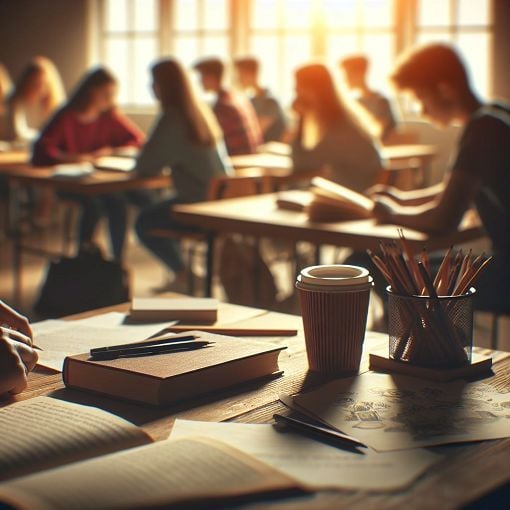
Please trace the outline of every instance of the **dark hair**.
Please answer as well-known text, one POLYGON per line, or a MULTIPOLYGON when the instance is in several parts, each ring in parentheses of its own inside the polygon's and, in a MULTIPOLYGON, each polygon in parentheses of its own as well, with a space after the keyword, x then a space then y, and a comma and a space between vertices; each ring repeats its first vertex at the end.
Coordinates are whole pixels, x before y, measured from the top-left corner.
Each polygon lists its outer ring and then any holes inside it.
POLYGON ((220 82, 222 80, 224 75, 225 67, 223 63, 220 59, 216 58, 207 58, 199 61, 194 65, 194 69, 203 74, 215 76, 220 82))
POLYGON ((469 79, 464 62, 458 53, 450 46, 443 44, 432 44, 417 48, 403 55, 399 60, 391 78, 397 87, 401 89, 412 89, 420 87, 431 89, 436 88, 438 84, 445 82, 453 86, 460 92, 467 92, 470 88, 469 79))
POLYGON ((348 73, 356 72, 361 73, 366 73, 369 64, 368 60, 365 56, 361 55, 354 55, 343 59, 340 62, 340 66, 348 73))
POLYGON ((254 74, 258 73, 260 65, 258 60, 253 57, 245 57, 243 58, 239 58, 234 61, 234 64, 236 68, 250 72, 254 74))
POLYGON ((88 72, 81 80, 75 88, 65 107, 65 109, 77 111, 81 111, 87 108, 90 102, 92 90, 104 86, 117 83, 115 76, 110 71, 103 67, 98 67, 88 72))
POLYGON ((159 98, 163 111, 176 110, 180 113, 186 125, 189 136, 194 143, 210 146, 214 144, 219 135, 219 131, 211 113, 196 98, 185 71, 180 63, 173 59, 165 59, 157 62, 153 65, 151 70, 154 82, 158 88, 159 98))

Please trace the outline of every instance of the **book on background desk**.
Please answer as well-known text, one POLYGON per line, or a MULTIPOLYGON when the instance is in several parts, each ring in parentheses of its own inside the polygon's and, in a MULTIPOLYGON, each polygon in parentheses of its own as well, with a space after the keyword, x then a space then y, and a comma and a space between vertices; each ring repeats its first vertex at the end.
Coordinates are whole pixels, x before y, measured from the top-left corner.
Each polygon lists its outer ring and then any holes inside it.
POLYGON ((0 503, 16 509, 55 510, 165 507, 170 508, 185 508, 189 505, 214 500, 224 501, 245 496, 275 493, 283 491, 301 491, 300 484, 277 470, 221 442, 197 437, 153 443, 151 438, 135 425, 104 411, 41 396, 0 410, 0 476, 4 482, 0 484, 0 503))
POLYGON ((315 177, 312 181, 311 191, 314 196, 307 209, 311 221, 328 222, 371 218, 374 203, 371 199, 357 192, 321 177, 315 177))
POLYGON ((96 159, 94 163, 94 167, 101 170, 123 172, 129 172, 133 171, 136 165, 136 160, 134 157, 118 156, 105 156, 96 159))
POLYGON ((137 322, 173 321, 176 320, 186 323, 199 324, 211 324, 217 321, 219 303, 216 299, 206 298, 133 298, 130 313, 130 320, 137 322))
POLYGON ((130 357, 101 361, 92 361, 88 353, 66 358, 64 363, 63 378, 65 385, 71 388, 95 392, 117 398, 154 405, 170 404, 266 377, 279 375, 278 358, 280 351, 286 348, 269 343, 203 333, 198 331, 192 333, 199 340, 213 341, 215 345, 197 350, 135 357, 130 357))

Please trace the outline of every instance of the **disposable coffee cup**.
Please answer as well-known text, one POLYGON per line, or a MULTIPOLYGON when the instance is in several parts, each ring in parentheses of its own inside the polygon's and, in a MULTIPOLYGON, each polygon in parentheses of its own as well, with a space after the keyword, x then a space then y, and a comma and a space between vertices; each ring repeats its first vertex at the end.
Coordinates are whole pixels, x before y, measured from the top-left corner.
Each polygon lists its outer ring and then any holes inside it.
POLYGON ((302 270, 297 279, 296 285, 300 298, 308 362, 310 370, 332 375, 347 375, 357 373, 360 365, 365 334, 372 278, 367 269, 358 266, 342 265, 323 265, 308 267, 302 270))

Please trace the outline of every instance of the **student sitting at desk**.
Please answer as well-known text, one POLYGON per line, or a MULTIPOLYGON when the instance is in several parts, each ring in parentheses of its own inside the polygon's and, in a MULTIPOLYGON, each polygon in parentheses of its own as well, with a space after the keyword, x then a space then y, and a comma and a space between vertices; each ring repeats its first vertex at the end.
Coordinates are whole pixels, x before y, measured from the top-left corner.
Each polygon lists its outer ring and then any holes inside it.
POLYGON ((262 141, 262 137, 255 112, 249 100, 241 94, 227 89, 224 84, 224 64, 218 59, 205 59, 197 63, 194 67, 200 74, 203 89, 216 95, 212 109, 222 130, 228 152, 230 156, 255 153, 262 141))
POLYGON ((32 332, 28 320, 13 309, 0 300, 0 398, 10 394, 15 394, 19 393, 25 389, 27 385, 27 375, 35 367, 38 358, 37 353, 32 346, 32 332))
MULTIPOLYGON (((53 118, 44 129, 33 148, 32 163, 37 166, 44 166, 65 163, 93 162, 98 157, 111 155, 115 149, 131 146, 141 146, 144 137, 141 131, 116 109, 117 81, 107 69, 99 68, 88 73, 78 85, 68 102, 53 118)), ((95 229, 102 215, 106 213, 109 222, 112 251, 116 260, 121 260, 126 230, 126 198, 121 194, 109 194, 92 197, 74 194, 64 194, 65 198, 75 201, 82 206, 79 237, 80 246, 86 245, 92 242, 95 229)))
POLYGON ((435 234, 447 233, 456 229, 469 206, 474 203, 493 246, 493 260, 478 282, 475 304, 479 310, 510 314, 510 106, 502 104, 488 104, 481 101, 472 89, 465 66, 458 54, 447 45, 433 44, 416 50, 405 56, 397 67, 392 77, 398 89, 411 91, 422 106, 423 113, 437 124, 445 126, 455 122, 463 124, 463 131, 458 147, 456 158, 449 176, 444 183, 434 187, 405 193, 391 188, 379 189, 379 199, 373 212, 379 222, 395 224, 435 234))
POLYGON ((330 178, 340 184, 356 191, 363 192, 375 183, 381 167, 379 155, 368 134, 364 132, 342 101, 335 87, 332 76, 326 67, 320 64, 312 64, 298 69, 296 73, 296 97, 293 107, 299 116, 299 124, 297 136, 292 145, 292 156, 295 172, 321 169, 327 166, 331 172, 330 178))
POLYGON ((170 210, 175 203, 185 203, 201 201, 206 198, 210 182, 215 177, 226 175, 228 158, 225 151, 220 129, 216 122, 212 113, 207 107, 196 99, 185 72, 177 61, 169 59, 156 63, 152 69, 153 85, 154 93, 160 104, 162 112, 138 158, 135 171, 142 176, 156 175, 166 168, 171 167, 174 194, 171 198, 142 210, 136 223, 136 231, 141 242, 175 274, 173 285, 177 290, 184 285, 185 273, 178 240, 168 237, 160 237, 153 235, 153 231, 159 229, 176 232, 190 230, 172 221, 170 210))
POLYGON ((287 126, 287 120, 284 111, 275 97, 271 94, 270 90, 261 86, 259 80, 259 69, 260 65, 258 60, 254 58, 241 58, 236 60, 234 64, 237 74, 237 81, 241 89, 247 93, 251 94, 250 98, 258 119, 264 142, 277 141, 281 141, 285 134, 287 126))
POLYGON ((352 91, 357 102, 367 113, 371 121, 376 125, 376 129, 379 139, 384 142, 386 142, 396 127, 396 121, 390 103, 387 98, 380 93, 370 88, 368 84, 367 77, 369 62, 365 56, 352 56, 341 61, 340 66, 344 73, 347 85, 350 91, 352 91))
POLYGON ((31 143, 38 135, 40 130, 64 99, 65 95, 59 73, 54 64, 48 59, 44 57, 35 57, 24 70, 15 85, 7 101, 7 128, 6 139, 11 141, 31 143))

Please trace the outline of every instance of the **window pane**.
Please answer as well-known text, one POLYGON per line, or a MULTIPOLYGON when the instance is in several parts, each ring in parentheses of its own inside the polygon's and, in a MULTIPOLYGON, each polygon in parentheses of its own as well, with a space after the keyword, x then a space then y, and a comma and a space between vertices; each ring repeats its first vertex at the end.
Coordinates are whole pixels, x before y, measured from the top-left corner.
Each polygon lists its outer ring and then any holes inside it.
POLYGON ((284 3, 283 17, 284 21, 284 26, 290 28, 307 28, 311 26, 312 22, 312 11, 311 7, 312 3, 311 0, 286 0, 284 3))
POLYGON ((279 59, 279 45, 277 35, 271 36, 255 36, 251 38, 250 52, 253 56, 258 58, 261 63, 261 81, 263 85, 268 87, 275 93, 280 93, 279 59))
POLYGON ((487 25, 490 21, 490 9, 489 0, 458 0, 458 21, 459 25, 487 25))
POLYGON ((450 1, 446 0, 419 0, 418 19, 418 26, 448 26, 450 23, 450 1))
POLYGON ((230 55, 228 44, 228 40, 226 36, 220 35, 218 36, 206 36, 202 39, 202 43, 200 49, 200 56, 213 56, 217 57, 226 58, 230 55))
POLYGON ((362 3, 363 7, 363 25, 369 27, 389 27, 393 26, 393 1, 389 0, 366 0, 362 3))
POLYGON ((129 94, 128 85, 130 81, 130 74, 128 68, 129 43, 126 38, 112 38, 107 40, 106 45, 106 65, 115 75, 119 83, 119 95, 118 99, 121 104, 125 104, 129 102, 129 94))
POLYGON ((134 4, 133 8, 134 14, 134 29, 138 31, 155 31, 157 28, 157 21, 156 11, 157 7, 156 0, 134 0, 134 4))
POLYGON ((155 58, 156 54, 156 43, 155 39, 151 37, 139 38, 133 41, 134 51, 134 64, 131 70, 132 89, 131 103, 146 105, 153 102, 150 86, 149 66, 155 58))
POLYGON ((113 32, 124 31, 128 29, 128 9, 127 0, 106 0, 105 25, 106 30, 113 32))
POLYGON ((490 96, 490 84, 489 73, 490 67, 489 63, 490 47, 490 36, 485 33, 467 33, 458 35, 458 46, 463 57, 466 61, 468 66, 474 87, 478 93, 484 97, 490 96))
POLYGON ((281 88, 281 92, 286 105, 292 100, 294 88, 294 73, 296 68, 310 61, 311 53, 310 37, 306 36, 287 36, 283 43, 283 50, 282 61, 280 64, 282 71, 281 88))
POLYGON ((198 39, 192 36, 190 37, 180 37, 176 38, 175 43, 175 53, 178 59, 186 66, 190 66, 196 61, 199 56, 199 52, 198 39))
POLYGON ((324 10, 326 14, 325 17, 328 27, 332 29, 346 27, 350 27, 355 28, 357 25, 358 16, 357 9, 357 0, 325 0, 324 10))
POLYGON ((357 43, 357 36, 353 34, 344 35, 336 34, 330 34, 327 39, 327 59, 331 66, 338 67, 339 61, 345 57, 358 53, 360 50, 357 43))
POLYGON ((388 81, 388 76, 391 72, 394 60, 393 41, 393 37, 389 34, 383 34, 379 35, 368 35, 364 38, 363 45, 364 54, 369 58, 370 63, 368 80, 375 89, 382 90, 386 90, 389 88, 388 81))
POLYGON ((203 25, 205 29, 227 29, 229 24, 229 19, 228 4, 227 0, 204 0, 203 25))
POLYGON ((176 30, 193 30, 198 28, 198 0, 176 0, 174 6, 175 4, 175 26, 176 30))
POLYGON ((252 27, 265 29, 276 28, 278 25, 278 2, 275 0, 257 0, 251 2, 251 13, 252 27))

